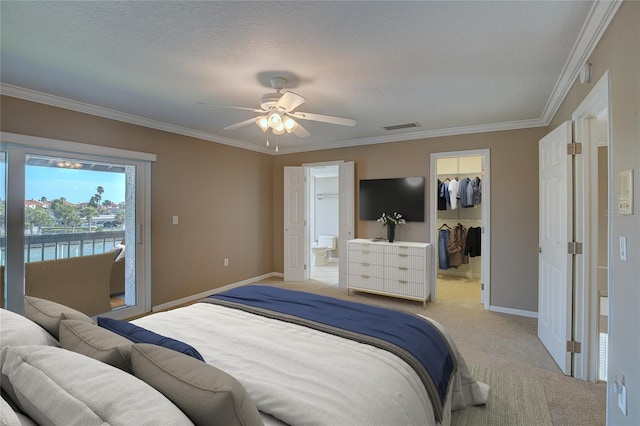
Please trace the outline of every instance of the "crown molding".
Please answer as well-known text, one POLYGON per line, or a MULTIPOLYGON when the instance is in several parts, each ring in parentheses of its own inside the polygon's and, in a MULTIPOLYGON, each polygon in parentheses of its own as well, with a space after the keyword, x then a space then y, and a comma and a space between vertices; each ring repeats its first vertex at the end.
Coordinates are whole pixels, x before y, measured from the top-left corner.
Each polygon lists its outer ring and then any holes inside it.
POLYGON ((154 129, 210 141, 249 150, 270 154, 272 153, 268 148, 242 141, 224 137, 205 132, 190 129, 114 110, 68 99, 4 83, 0 83, 0 94, 30 101, 62 108, 105 118, 154 129))
POLYGON ((621 4, 623 0, 596 0, 567 60, 560 76, 544 109, 541 117, 542 121, 548 125, 557 112, 579 74, 581 66, 586 63, 614 16, 621 4))
POLYGON ((521 129, 547 126, 548 124, 539 119, 532 119, 530 120, 524 120, 500 123, 495 123, 483 125, 479 125, 456 127, 398 134, 394 135, 330 142, 312 146, 300 146, 280 148, 278 153, 273 154, 278 155, 321 150, 376 144, 414 140, 469 134, 521 129))

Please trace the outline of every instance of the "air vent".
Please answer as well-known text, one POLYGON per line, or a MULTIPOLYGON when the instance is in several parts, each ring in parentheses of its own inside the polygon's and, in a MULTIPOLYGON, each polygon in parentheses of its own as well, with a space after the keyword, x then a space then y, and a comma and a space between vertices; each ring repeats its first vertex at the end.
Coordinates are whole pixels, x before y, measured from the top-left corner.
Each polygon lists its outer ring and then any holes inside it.
POLYGON ((417 122, 413 122, 415 123, 401 124, 397 125, 385 126, 383 128, 388 131, 403 129, 410 128, 420 127, 420 126, 417 122))

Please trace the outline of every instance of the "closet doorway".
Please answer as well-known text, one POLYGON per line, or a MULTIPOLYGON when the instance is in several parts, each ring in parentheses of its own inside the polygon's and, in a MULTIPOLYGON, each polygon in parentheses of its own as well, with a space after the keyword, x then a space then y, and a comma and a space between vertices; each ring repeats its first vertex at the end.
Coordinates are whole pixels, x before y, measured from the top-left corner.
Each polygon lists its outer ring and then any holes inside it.
POLYGON ((432 153, 430 163, 432 190, 430 201, 430 218, 431 240, 434 246, 434 275, 432 283, 432 300, 439 298, 451 301, 461 302, 482 303, 487 310, 490 305, 490 150, 484 149, 452 152, 432 153))

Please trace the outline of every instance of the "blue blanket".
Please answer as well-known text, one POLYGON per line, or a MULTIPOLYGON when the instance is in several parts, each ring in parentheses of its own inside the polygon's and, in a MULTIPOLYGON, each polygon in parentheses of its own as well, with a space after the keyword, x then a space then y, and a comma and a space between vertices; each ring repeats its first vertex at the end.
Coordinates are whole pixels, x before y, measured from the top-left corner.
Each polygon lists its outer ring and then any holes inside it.
POLYGON ((212 295, 205 301, 248 311, 260 315, 296 323, 382 348, 396 354, 412 366, 425 385, 433 406, 436 420, 441 421, 449 385, 456 368, 452 354, 445 338, 436 327, 422 317, 404 312, 352 302, 315 294, 266 286, 251 285, 236 288, 222 293, 212 295))

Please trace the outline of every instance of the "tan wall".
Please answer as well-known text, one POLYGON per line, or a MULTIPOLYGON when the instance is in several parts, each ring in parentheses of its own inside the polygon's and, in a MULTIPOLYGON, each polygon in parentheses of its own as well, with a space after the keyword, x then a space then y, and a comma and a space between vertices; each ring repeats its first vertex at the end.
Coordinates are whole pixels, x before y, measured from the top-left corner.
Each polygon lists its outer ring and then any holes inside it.
POLYGON ((572 113, 602 76, 606 70, 610 71, 611 138, 610 143, 611 171, 610 193, 614 201, 617 196, 617 176, 620 171, 634 168, 634 214, 630 216, 620 216, 615 214, 611 217, 610 240, 611 254, 609 268, 613 278, 609 285, 610 314, 609 319, 608 379, 624 376, 628 392, 627 417, 618 409, 617 396, 608 387, 607 398, 607 424, 618 425, 640 425, 640 405, 631 403, 640 399, 640 335, 636 326, 640 323, 640 261, 640 178, 640 85, 640 1, 624 1, 589 60, 593 66, 593 78, 591 83, 582 85, 576 81, 550 126, 555 127, 560 123, 571 118, 572 113), (627 262, 619 259, 619 236, 627 236, 627 262))
MULTIPOLYGON (((274 265, 276 271, 283 272, 283 167, 308 163, 343 160, 355 162, 356 188, 356 218, 358 217, 357 202, 357 182, 362 179, 414 176, 425 176, 428 190, 435 185, 430 179, 430 153, 490 148, 491 162, 491 224, 492 228, 491 305, 537 312, 537 255, 533 250, 538 244, 538 141, 547 132, 546 128, 520 130, 464 135, 327 150, 276 156, 274 162, 274 265)), ((396 232, 396 238, 408 241, 430 241, 429 223, 430 219, 428 194, 426 194, 425 223, 411 223, 396 232)), ((356 221, 356 237, 363 238, 384 234, 381 224, 371 221, 356 221)))
POLYGON ((3 131, 152 153, 157 154, 157 161, 152 166, 152 302, 156 305, 271 272, 273 268, 272 249, 272 156, 214 143, 4 96, 1 100, 3 131), (172 225, 172 215, 179 215, 179 225, 172 225), (223 267, 224 257, 230 258, 230 267, 223 267))

